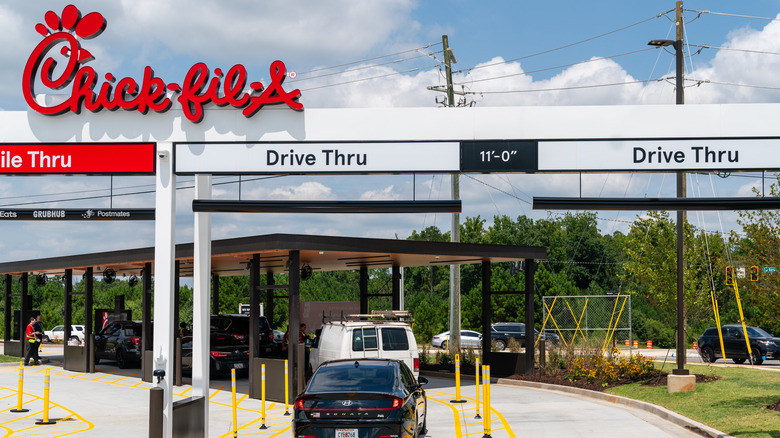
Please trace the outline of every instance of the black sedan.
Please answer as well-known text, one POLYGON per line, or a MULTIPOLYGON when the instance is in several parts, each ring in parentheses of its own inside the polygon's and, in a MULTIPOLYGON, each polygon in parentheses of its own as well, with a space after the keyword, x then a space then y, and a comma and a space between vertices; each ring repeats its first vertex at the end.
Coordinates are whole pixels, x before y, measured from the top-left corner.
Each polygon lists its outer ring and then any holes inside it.
POLYGON ((426 421, 427 399, 422 386, 428 382, 423 376, 416 380, 404 361, 385 359, 353 359, 324 362, 314 373, 306 389, 295 401, 293 427, 295 437, 375 438, 382 437, 423 437, 426 432, 426 421))
MULTIPOLYGON (((229 373, 231 369, 235 368, 239 372, 248 370, 249 356, 248 352, 249 348, 247 344, 237 340, 232 334, 226 333, 212 332, 210 338, 210 350, 209 354, 210 362, 210 374, 220 374, 229 373)), ((186 374, 191 374, 192 370, 192 348, 193 344, 191 336, 182 337, 182 372, 186 374)))
MULTIPOLYGON (((721 327, 725 352, 726 357, 731 359, 736 363, 740 364, 749 359, 755 365, 760 365, 765 359, 780 359, 780 338, 776 338, 761 328, 749 326, 746 327, 751 349, 752 357, 748 354, 747 345, 741 324, 729 324, 721 327)), ((698 340, 699 344, 699 353, 703 361, 708 363, 715 362, 718 358, 723 358, 718 331, 716 327, 712 327, 705 330, 698 340)))

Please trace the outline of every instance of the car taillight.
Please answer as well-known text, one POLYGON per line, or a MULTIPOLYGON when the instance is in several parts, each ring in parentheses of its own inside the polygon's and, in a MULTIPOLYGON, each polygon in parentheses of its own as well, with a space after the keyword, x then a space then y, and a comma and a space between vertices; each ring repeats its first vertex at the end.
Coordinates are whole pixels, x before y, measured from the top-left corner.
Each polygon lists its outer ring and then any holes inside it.
POLYGON ((233 334, 233 337, 238 340, 241 341, 245 340, 246 339, 246 335, 238 334, 233 334))
POLYGON ((303 399, 298 399, 297 401, 296 399, 295 405, 297 409, 302 410, 304 407, 303 399))
POLYGON ((397 397, 393 397, 393 401, 391 409, 396 409, 400 408, 403 404, 403 399, 397 397))
POLYGON ((227 357, 229 353, 225 352, 215 351, 211 351, 210 354, 211 356, 216 358, 221 357, 227 357))
POLYGON ((140 345, 140 337, 130 337, 129 339, 133 344, 137 346, 140 345))
POLYGON ((415 372, 419 372, 419 358, 414 358, 413 361, 413 368, 415 372))

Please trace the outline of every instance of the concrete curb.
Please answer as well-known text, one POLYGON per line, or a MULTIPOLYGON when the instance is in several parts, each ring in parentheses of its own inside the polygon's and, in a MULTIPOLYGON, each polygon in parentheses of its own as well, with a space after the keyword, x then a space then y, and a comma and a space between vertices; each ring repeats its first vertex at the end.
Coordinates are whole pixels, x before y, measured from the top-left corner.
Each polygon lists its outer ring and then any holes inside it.
POLYGON ((502 378, 497 381, 498 384, 548 390, 563 392, 586 397, 631 408, 642 410, 648 412, 674 424, 685 428, 693 432, 706 437, 719 438, 734 438, 734 437, 660 406, 653 404, 620 396, 573 387, 536 382, 502 378))

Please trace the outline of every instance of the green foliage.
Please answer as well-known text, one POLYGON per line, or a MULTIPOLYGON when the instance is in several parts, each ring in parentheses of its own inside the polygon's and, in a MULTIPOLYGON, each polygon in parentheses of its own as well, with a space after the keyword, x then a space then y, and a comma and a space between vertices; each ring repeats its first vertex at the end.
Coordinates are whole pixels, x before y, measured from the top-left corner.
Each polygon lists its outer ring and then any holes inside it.
MULTIPOLYGON (((733 259, 729 261, 731 266, 748 268, 752 266, 759 266, 759 280, 754 282, 743 279, 737 279, 747 324, 759 326, 776 335, 780 332, 780 312, 777 312, 777 304, 780 300, 780 273, 767 273, 761 271, 763 267, 780 267, 780 213, 776 210, 758 210, 756 211, 740 211, 738 223, 742 226, 744 237, 740 237, 733 233, 729 242, 734 246, 733 259)), ((776 182, 771 184, 768 196, 780 197, 780 185, 776 182)), ((737 322, 738 315, 731 314, 728 320, 721 316, 722 322, 737 322)), ((730 290, 728 295, 735 296, 734 291, 730 290)), ((756 196, 763 195, 754 189, 756 196)))

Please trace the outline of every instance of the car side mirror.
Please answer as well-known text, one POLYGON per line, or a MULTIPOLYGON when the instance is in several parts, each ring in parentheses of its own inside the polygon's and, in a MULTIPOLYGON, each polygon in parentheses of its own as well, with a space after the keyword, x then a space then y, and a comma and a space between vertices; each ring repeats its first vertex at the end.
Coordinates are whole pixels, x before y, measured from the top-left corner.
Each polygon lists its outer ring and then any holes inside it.
POLYGON ((422 376, 421 375, 418 379, 418 384, 423 385, 427 384, 429 383, 428 379, 422 376))

